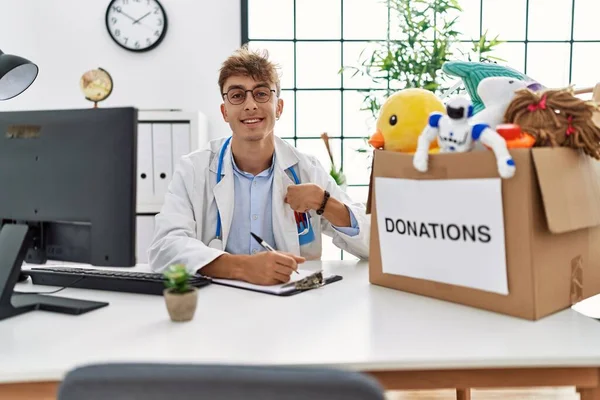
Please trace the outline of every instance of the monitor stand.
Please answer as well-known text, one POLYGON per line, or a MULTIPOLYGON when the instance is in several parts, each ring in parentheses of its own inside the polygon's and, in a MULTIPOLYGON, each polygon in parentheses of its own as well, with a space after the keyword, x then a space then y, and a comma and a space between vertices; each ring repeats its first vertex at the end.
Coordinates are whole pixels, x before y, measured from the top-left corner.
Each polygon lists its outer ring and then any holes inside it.
POLYGON ((33 240, 33 231, 27 224, 5 224, 0 227, 0 320, 35 310, 44 310, 70 314, 81 314, 107 305, 109 303, 89 301, 37 294, 20 294, 14 293, 14 287, 17 282, 26 253, 33 240))

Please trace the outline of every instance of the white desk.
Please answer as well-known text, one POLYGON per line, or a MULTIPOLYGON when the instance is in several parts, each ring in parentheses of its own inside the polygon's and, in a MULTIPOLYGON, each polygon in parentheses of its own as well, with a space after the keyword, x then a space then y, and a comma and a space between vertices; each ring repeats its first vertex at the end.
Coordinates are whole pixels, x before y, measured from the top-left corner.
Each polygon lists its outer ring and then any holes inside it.
MULTIPOLYGON (((310 268, 319 268, 342 275, 344 279, 328 286, 289 297, 279 297, 212 284, 200 290, 197 312, 193 321, 186 323, 174 323, 169 320, 162 296, 140 295, 76 289, 66 289, 55 295, 110 302, 110 306, 78 316, 73 316, 37 311, 0 321, 0 398, 17 398, 21 394, 27 398, 51 398, 57 384, 69 370, 79 365, 98 362, 226 363, 307 366, 331 366, 367 372, 377 377, 387 389, 414 389, 567 385, 590 390, 584 394, 599 400, 600 370, 600 322, 569 309, 535 322, 529 321, 372 285, 368 281, 368 264, 351 261, 304 264, 310 268)), ((28 283, 16 285, 19 291, 51 291, 53 287, 35 286, 28 283)))

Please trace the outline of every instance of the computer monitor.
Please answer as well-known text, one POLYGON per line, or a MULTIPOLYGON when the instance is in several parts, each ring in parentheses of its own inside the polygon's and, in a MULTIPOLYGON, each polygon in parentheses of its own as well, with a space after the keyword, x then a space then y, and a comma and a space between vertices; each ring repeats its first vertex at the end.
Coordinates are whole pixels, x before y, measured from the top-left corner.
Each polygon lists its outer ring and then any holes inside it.
POLYGON ((0 250, 0 281, 0 290, 9 286, 12 291, 23 261, 40 264, 52 260, 92 264, 98 266, 135 266, 135 254, 137 122, 137 109, 129 107, 85 109, 0 112, 0 250), (15 267, 6 272, 10 262, 15 267))

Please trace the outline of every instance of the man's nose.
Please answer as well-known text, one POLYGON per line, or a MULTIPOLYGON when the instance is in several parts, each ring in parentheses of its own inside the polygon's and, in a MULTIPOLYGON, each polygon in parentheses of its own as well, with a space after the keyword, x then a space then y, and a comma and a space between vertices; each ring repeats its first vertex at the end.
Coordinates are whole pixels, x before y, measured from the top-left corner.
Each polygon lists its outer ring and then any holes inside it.
POLYGON ((259 107, 258 106, 252 94, 250 93, 247 94, 246 100, 244 104, 244 109, 247 110, 255 110, 259 107))

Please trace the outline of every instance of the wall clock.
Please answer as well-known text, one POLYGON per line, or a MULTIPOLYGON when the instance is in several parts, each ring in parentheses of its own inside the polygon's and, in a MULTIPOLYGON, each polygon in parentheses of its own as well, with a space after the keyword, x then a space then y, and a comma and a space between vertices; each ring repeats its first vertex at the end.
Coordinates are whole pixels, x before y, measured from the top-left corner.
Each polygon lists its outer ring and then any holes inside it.
POLYGON ((157 0, 111 0, 106 12, 106 27, 110 36, 118 45, 127 50, 135 52, 141 52, 148 51, 155 48, 161 43, 165 36, 167 31, 167 15, 161 3, 157 0))

